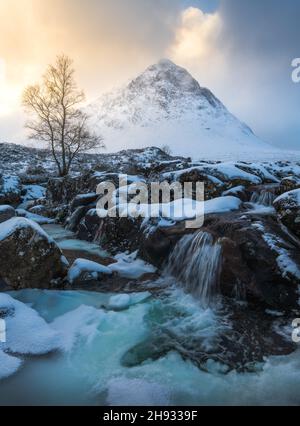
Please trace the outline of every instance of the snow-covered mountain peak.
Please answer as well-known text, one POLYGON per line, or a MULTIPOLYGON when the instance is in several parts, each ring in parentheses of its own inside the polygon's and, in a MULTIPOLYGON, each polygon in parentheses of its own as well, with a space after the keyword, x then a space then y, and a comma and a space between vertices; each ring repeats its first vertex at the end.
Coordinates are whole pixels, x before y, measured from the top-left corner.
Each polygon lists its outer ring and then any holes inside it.
POLYGON ((241 122, 227 110, 225 106, 218 100, 210 90, 202 87, 187 70, 167 59, 163 59, 151 66, 122 88, 103 95, 88 107, 88 111, 92 117, 92 122, 96 130, 103 136, 108 150, 113 151, 151 146, 169 145, 174 154, 190 156, 194 158, 206 158, 221 159, 236 156, 240 159, 248 159, 250 151, 256 156, 257 150, 268 150, 272 148, 257 138, 248 126, 241 122))

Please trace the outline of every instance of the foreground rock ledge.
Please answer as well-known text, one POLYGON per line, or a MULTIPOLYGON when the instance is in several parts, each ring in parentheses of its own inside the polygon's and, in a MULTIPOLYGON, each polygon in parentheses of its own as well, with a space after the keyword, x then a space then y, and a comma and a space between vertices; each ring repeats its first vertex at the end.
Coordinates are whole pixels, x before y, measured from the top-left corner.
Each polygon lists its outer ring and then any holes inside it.
POLYGON ((66 275, 66 260, 63 258, 62 253, 56 244, 43 230, 39 225, 27 219, 16 217, 0 224, 0 277, 5 284, 13 289, 34 288, 51 288, 61 279, 66 275))

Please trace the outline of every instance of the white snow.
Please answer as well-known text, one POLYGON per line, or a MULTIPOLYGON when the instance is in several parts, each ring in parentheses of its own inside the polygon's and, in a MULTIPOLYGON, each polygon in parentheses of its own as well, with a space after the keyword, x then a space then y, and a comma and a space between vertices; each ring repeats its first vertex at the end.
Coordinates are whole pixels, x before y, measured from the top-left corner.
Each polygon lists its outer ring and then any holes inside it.
POLYGON ((51 243, 55 241, 36 223, 28 219, 21 217, 16 217, 11 219, 0 224, 0 241, 1 241, 9 237, 17 230, 21 230, 25 228, 30 228, 37 234, 41 237, 46 239, 51 243))
POLYGON ((291 257, 289 251, 286 247, 285 242, 279 237, 270 233, 265 231, 264 227, 261 223, 257 223, 252 225, 254 227, 259 230, 262 234, 263 238, 270 248, 278 254, 276 261, 279 268, 281 272, 283 277, 290 279, 291 276, 295 278, 296 280, 300 280, 300 268, 291 257))
POLYGON ((2 191, 4 194, 18 192, 20 188, 20 180, 18 176, 10 175, 5 175, 3 176, 2 177, 2 191))
POLYGON ((148 264, 142 260, 137 257, 137 252, 135 252, 130 254, 126 253, 121 253, 115 256, 117 263, 112 263, 114 264, 109 265, 109 269, 113 272, 117 272, 119 276, 126 278, 133 279, 138 279, 145 274, 150 273, 156 273, 156 268, 152 265, 148 264))
POLYGON ((61 345, 60 335, 56 332, 40 317, 36 311, 6 294, 0 292, 0 309, 7 311, 9 313, 5 316, 6 332, 6 342, 0 343, 0 379, 15 373, 22 364, 22 360, 17 357, 9 355, 11 354, 30 355, 39 355, 48 353, 60 349, 61 345))
MULTIPOLYGON (((121 204, 117 205, 120 216, 135 218, 140 217, 144 218, 143 225, 146 225, 151 218, 158 218, 160 223, 159 226, 168 226, 177 221, 189 220, 202 217, 206 214, 230 212, 239 209, 242 203, 239 198, 232 196, 226 196, 213 199, 205 202, 193 200, 189 198, 178 199, 168 203, 152 204, 138 204, 129 202, 128 204, 121 204)), ((99 209, 95 210, 100 217, 105 217, 115 212, 114 208, 111 210, 99 209)))
POLYGON ((164 61, 150 67, 143 73, 124 87, 103 95, 87 108, 92 117, 92 124, 103 136, 109 151, 118 151, 124 147, 131 148, 141 148, 155 145, 165 145, 169 145, 173 153, 199 159, 232 159, 257 161, 258 158, 266 159, 275 157, 279 159, 286 158, 287 153, 273 147, 263 142, 244 124, 231 114, 219 100, 208 90, 201 87, 188 72, 169 61, 164 61))
POLYGON ((44 198, 46 194, 46 188, 42 186, 38 185, 24 185, 23 188, 26 192, 25 196, 22 199, 23 202, 44 198))
POLYGON ((216 198, 205 202, 205 214, 209 214, 224 213, 232 211, 237 210, 239 209, 242 203, 242 202, 239 198, 232 196, 225 196, 217 198, 216 198))
POLYGON ((223 181, 230 181, 234 180, 241 179, 252 184, 261 184, 262 180, 257 176, 253 174, 246 172, 238 167, 236 163, 228 161, 216 164, 203 163, 200 165, 191 167, 187 169, 184 169, 163 174, 163 178, 167 179, 171 177, 173 180, 177 180, 184 174, 196 171, 205 175, 218 185, 222 185, 223 181))
POLYGON ((22 360, 14 356, 12 356, 4 352, 3 352, 0 347, 0 380, 1 380, 10 376, 17 372, 19 368, 20 368, 22 364, 22 360))
POLYGON ((71 267, 68 272, 68 279, 70 283, 72 283, 78 279, 83 273, 87 273, 88 274, 92 277, 96 279, 99 278, 99 275, 111 275, 112 273, 111 269, 105 266, 95 262, 86 259, 82 259, 80 258, 75 260, 75 261, 71 267))
POLYGON ((50 219, 46 217, 36 214, 30 212, 21 208, 17 208, 16 212, 19 217, 23 217, 35 222, 40 225, 50 224, 55 222, 55 220, 54 219, 50 219))
POLYGON ((275 199, 274 204, 275 204, 285 199, 289 202, 296 203, 300 206, 300 189, 295 189, 297 190, 290 191, 285 193, 281 195, 275 199))
POLYGON ((233 194, 237 195, 239 193, 243 192, 245 189, 245 187, 241 185, 239 186, 237 186, 232 188, 228 190, 223 192, 222 196, 226 196, 230 195, 229 196, 233 194))
POLYGON ((239 163, 239 162, 235 164, 238 166, 245 167, 248 169, 252 170, 257 173, 265 179, 275 183, 279 183, 279 179, 275 177, 272 173, 269 172, 263 164, 255 163, 250 163, 252 164, 246 163, 239 163))
POLYGON ((122 310, 126 309, 130 306, 131 300, 131 299, 130 295, 126 294, 120 294, 113 296, 109 299, 108 308, 114 310, 122 310))

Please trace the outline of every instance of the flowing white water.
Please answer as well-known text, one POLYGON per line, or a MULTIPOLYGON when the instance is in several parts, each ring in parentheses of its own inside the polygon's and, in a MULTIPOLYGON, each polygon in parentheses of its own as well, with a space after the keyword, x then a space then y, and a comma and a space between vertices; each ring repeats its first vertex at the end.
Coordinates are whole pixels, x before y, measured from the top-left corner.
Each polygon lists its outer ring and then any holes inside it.
POLYGON ((251 203, 265 206, 269 207, 273 206, 273 203, 275 199, 276 198, 274 193, 269 190, 261 190, 263 191, 253 193, 250 201, 251 203))
POLYGON ((217 242, 215 242, 211 234, 204 232, 198 232, 198 233, 184 236, 177 244, 169 258, 167 265, 165 269, 165 273, 174 276, 182 285, 185 291, 193 295, 201 302, 202 306, 206 307, 210 305, 218 291, 219 277, 220 275, 222 251, 221 245, 217 242))

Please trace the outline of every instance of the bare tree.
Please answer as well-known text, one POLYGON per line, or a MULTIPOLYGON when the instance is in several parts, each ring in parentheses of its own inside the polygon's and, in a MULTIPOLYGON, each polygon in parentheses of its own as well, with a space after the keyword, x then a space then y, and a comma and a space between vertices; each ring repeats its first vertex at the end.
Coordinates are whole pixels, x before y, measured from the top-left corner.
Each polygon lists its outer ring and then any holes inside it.
POLYGON ((84 92, 79 90, 75 81, 74 76, 73 62, 70 58, 64 55, 57 56, 56 65, 49 65, 47 70, 43 77, 42 84, 27 87, 24 92, 23 97, 23 105, 26 111, 31 114, 31 118, 25 125, 31 132, 29 137, 35 140, 47 142, 50 146, 52 154, 57 166, 60 177, 69 173, 74 158, 80 153, 91 149, 95 147, 104 147, 102 139, 98 136, 90 131, 88 124, 89 116, 78 107, 84 101, 85 97, 84 92))

